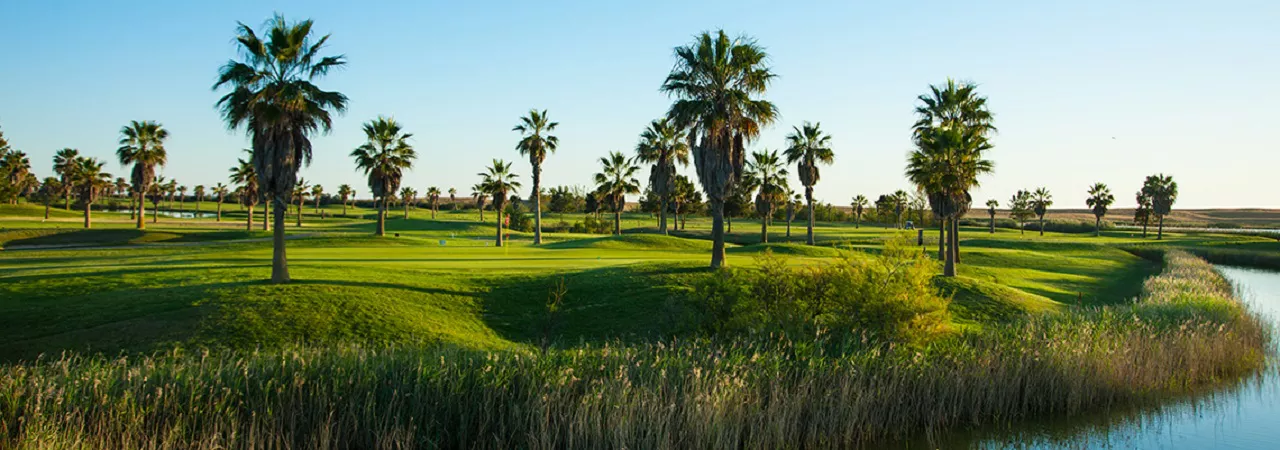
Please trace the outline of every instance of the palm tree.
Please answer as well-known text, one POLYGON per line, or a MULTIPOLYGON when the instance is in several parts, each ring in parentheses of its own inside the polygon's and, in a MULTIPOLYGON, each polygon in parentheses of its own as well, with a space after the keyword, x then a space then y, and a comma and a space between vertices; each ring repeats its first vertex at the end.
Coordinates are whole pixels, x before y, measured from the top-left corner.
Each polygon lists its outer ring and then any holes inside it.
POLYGON ((378 220, 376 236, 385 236, 385 224, 387 204, 387 197, 393 194, 399 187, 404 170, 411 168, 417 156, 415 150, 407 141, 412 137, 412 133, 406 133, 395 119, 380 117, 365 124, 363 128, 367 142, 354 150, 351 155, 356 161, 357 167, 364 171, 368 178, 368 184, 378 206, 378 220))
POLYGON ((1025 235, 1025 223, 1033 214, 1033 201, 1032 192, 1025 190, 1019 190, 1013 195, 1009 201, 1008 206, 1010 210, 1010 217, 1019 224, 1020 234, 1025 235))
POLYGON ((101 193, 105 192, 112 187, 112 175, 101 171, 106 163, 95 158, 77 157, 70 169, 71 179, 73 188, 84 208, 84 228, 89 229, 91 225, 91 207, 101 193))
POLYGON ((228 187, 219 181, 212 189, 211 193, 217 196, 216 209, 216 221, 221 222, 221 215, 222 205, 228 192, 228 187))
POLYGON ((123 197, 126 193, 129 187, 129 183, 122 177, 117 177, 113 184, 114 194, 118 197, 123 197))
POLYGON ((338 194, 342 203, 343 209, 343 216, 345 217, 347 214, 347 207, 348 201, 351 197, 353 193, 352 188, 347 184, 341 184, 338 189, 338 194))
POLYGON ((755 40, 746 36, 732 39, 721 29, 715 33, 701 33, 691 44, 675 48, 676 64, 661 86, 662 91, 676 98, 667 115, 678 129, 689 130, 688 141, 698 178, 709 201, 712 224, 711 236, 713 241, 711 268, 725 267, 724 224, 724 205, 728 197, 734 193, 745 164, 745 146, 759 136, 761 128, 772 124, 778 115, 775 105, 758 97, 764 94, 774 75, 766 64, 767 54, 755 40))
POLYGON ((786 181, 787 172, 777 152, 765 150, 760 152, 754 152, 751 159, 747 161, 743 182, 745 186, 758 190, 755 200, 756 209, 761 221, 761 242, 768 243, 768 225, 778 204, 788 201, 786 181))
POLYGON ((785 206, 786 224, 786 238, 791 238, 791 224, 799 207, 799 204, 802 197, 789 188, 787 188, 785 195, 786 202, 785 206))
POLYGON ((1134 219, 1135 225, 1140 222, 1143 228, 1143 238, 1145 239, 1148 235, 1148 225, 1149 225, 1152 207, 1152 200, 1146 191, 1145 188, 1139 190, 1135 195, 1136 205, 1134 213, 1134 219))
POLYGON ((477 174, 482 177, 482 181, 479 185, 480 191, 492 196, 494 208, 498 216, 497 221, 497 233, 495 246, 503 247, 503 208, 506 201, 508 192, 518 190, 522 184, 514 180, 519 177, 510 171, 511 163, 498 159, 494 159, 491 166, 487 167, 485 172, 477 174))
POLYGON ((1172 178, 1172 176, 1161 174, 1155 174, 1147 177, 1141 190, 1150 198, 1151 208, 1151 212, 1157 217, 1158 223, 1158 230, 1157 239, 1162 241, 1163 221, 1164 217, 1170 213, 1172 206, 1176 201, 1178 193, 1177 188, 1177 184, 1172 178))
POLYGON ((0 158, 0 172, 7 174, 6 181, 15 188, 11 200, 12 204, 16 205, 18 198, 22 190, 18 186, 24 183, 30 174, 31 165, 29 159, 25 153, 21 151, 10 151, 4 153, 2 158, 0 158))
POLYGON ((56 152, 54 156, 54 172, 59 175, 62 186, 64 190, 62 194, 65 200, 64 209, 69 211, 72 194, 72 191, 75 185, 73 178, 79 156, 78 150, 69 148, 64 148, 56 152))
POLYGON ((994 199, 989 199, 986 204, 990 218, 989 223, 989 233, 994 235, 995 231, 996 211, 999 205, 998 201, 994 199))
POLYGON ((193 189, 193 195, 196 202, 196 214, 198 217, 200 210, 200 204, 203 200, 206 193, 204 185, 196 185, 193 189))
POLYGON ((296 199, 297 203, 296 228, 302 226, 303 207, 307 196, 310 194, 311 186, 304 178, 299 178, 296 183, 291 198, 296 199))
POLYGON ((903 216, 907 209, 909 200, 909 195, 903 190, 898 190, 892 194, 893 204, 893 209, 897 226, 900 229, 904 227, 903 216))
POLYGON ((457 191, 455 187, 450 187, 448 190, 450 201, 450 206, 453 211, 457 211, 456 195, 457 191))
POLYGON ((427 199, 429 203, 432 214, 432 219, 436 219, 436 214, 438 210, 438 205, 441 193, 441 191, 437 187, 433 186, 428 188, 427 195, 427 199))
POLYGON ((620 225, 621 213, 625 207, 625 194, 636 194, 640 192, 640 185, 634 174, 639 171, 639 166, 634 158, 628 158, 620 152, 610 152, 609 157, 603 157, 599 159, 602 166, 602 171, 593 175, 598 191, 613 207, 615 215, 614 235, 621 235, 620 225))
POLYGON ((944 276, 955 277, 955 265, 959 255, 958 218, 967 212, 972 200, 969 190, 978 185, 978 176, 992 172, 994 167, 991 161, 983 159, 984 152, 992 147, 985 136, 995 131, 991 115, 985 105, 986 99, 977 95, 975 85, 969 83, 959 84, 949 79, 944 86, 930 86, 930 93, 917 97, 921 104, 915 109, 918 119, 913 128, 913 137, 916 148, 908 158, 907 177, 921 190, 925 192, 935 216, 940 219, 939 259, 944 260, 944 276))
POLYGON ((164 185, 165 190, 165 194, 167 198, 168 207, 172 210, 172 202, 175 194, 178 190, 178 185, 175 180, 171 179, 168 183, 164 185))
POLYGON ((1100 236, 1101 222, 1107 211, 1110 205, 1114 203, 1114 197, 1111 193, 1107 185, 1099 182, 1092 185, 1088 190, 1088 197, 1086 200, 1086 204, 1095 216, 1095 237, 1100 236))
POLYGON ((147 193, 153 205, 153 223, 158 223, 158 215, 159 205, 163 200, 167 191, 164 176, 158 176, 150 186, 147 193))
POLYGON ((668 233, 667 215, 672 196, 675 189, 675 181, 677 174, 676 163, 686 167, 689 163, 689 147, 685 131, 677 127, 666 117, 651 122, 641 135, 641 139, 636 148, 636 157, 638 162, 652 164, 649 183, 649 187, 653 193, 659 197, 659 231, 664 234, 668 233))
MULTIPOLYGON (((261 194, 258 185, 258 179, 254 165, 250 162, 239 158, 237 166, 231 168, 229 179, 231 183, 239 185, 243 189, 243 193, 239 196, 240 202, 248 208, 247 213, 246 230, 252 230, 253 222, 253 210, 261 194)), ((270 213, 264 212, 264 217, 270 213)), ((264 219, 264 231, 266 223, 264 219)))
POLYGON ((63 191, 60 180, 56 177, 46 177, 43 181, 38 192, 40 198, 45 208, 44 220, 48 220, 50 216, 50 206, 60 195, 63 191))
POLYGON ((814 245, 814 231, 813 187, 820 179, 818 164, 829 165, 833 164, 834 154, 830 146, 831 136, 820 130, 820 124, 804 122, 802 127, 793 127, 793 132, 787 136, 788 147, 785 151, 787 162, 796 164, 801 183, 805 186, 805 196, 808 210, 807 239, 807 244, 814 245))
POLYGON ((408 219, 410 205, 414 203, 416 199, 417 191, 409 187, 403 187, 400 192, 400 198, 402 199, 404 211, 404 219, 408 219))
POLYGON ((1044 236, 1044 217, 1048 209, 1053 203, 1052 196, 1046 187, 1041 187, 1032 193, 1032 207, 1034 212, 1038 217, 1040 232, 1040 236, 1044 236))
POLYGON ((484 222, 484 218, 483 213, 487 198, 487 197, 483 184, 477 184, 472 186, 472 194, 473 200, 479 212, 481 222, 484 222))
POLYGON ((312 186, 310 193, 314 201, 315 213, 319 215, 321 213, 320 209, 320 205, 322 197, 324 192, 324 188, 319 184, 315 184, 317 185, 312 186))
POLYGON ((534 245, 542 244, 540 219, 541 215, 541 201, 540 188, 542 164, 549 153, 554 153, 558 146, 558 138, 550 134, 558 127, 558 122, 549 121, 546 110, 540 111, 531 108, 528 115, 520 118, 520 123, 511 130, 521 133, 522 137, 515 147, 521 154, 528 157, 532 167, 532 192, 535 223, 534 228, 534 245))
POLYGON ((229 127, 233 130, 245 125, 253 145, 251 159, 259 177, 259 189, 271 201, 276 211, 273 250, 272 283, 285 283, 289 281, 285 244, 284 216, 300 168, 310 163, 312 152, 310 136, 319 131, 329 131, 332 123, 331 112, 344 112, 348 99, 341 93, 322 90, 313 83, 333 69, 346 64, 342 56, 319 56, 330 36, 311 39, 313 21, 307 20, 291 23, 277 14, 266 26, 264 42, 249 26, 240 23, 237 39, 242 61, 231 60, 219 70, 219 79, 212 88, 230 87, 230 91, 217 102, 229 127))
POLYGON ((863 195, 860 194, 852 198, 852 211, 855 217, 855 229, 860 228, 860 223, 866 207, 869 205, 869 200, 863 195))
POLYGON ((131 181, 137 202, 137 229, 145 229, 145 195, 150 192, 152 183, 156 180, 156 168, 164 166, 168 160, 164 144, 170 134, 160 123, 153 121, 132 121, 129 125, 122 127, 117 156, 119 163, 123 166, 133 166, 131 170, 131 181))
POLYGON ((180 203, 179 211, 183 211, 185 206, 185 195, 188 190, 187 186, 179 186, 176 190, 178 194, 178 198, 180 203))

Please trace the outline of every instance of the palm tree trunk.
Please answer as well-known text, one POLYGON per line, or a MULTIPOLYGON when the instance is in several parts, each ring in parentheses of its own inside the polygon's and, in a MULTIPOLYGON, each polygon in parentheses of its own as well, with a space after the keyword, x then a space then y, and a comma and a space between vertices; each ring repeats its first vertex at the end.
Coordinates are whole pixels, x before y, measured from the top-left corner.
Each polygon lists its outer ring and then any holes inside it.
POLYGON ((200 211, 201 203, 199 199, 197 199, 196 204, 195 214, 197 217, 198 218, 200 211))
POLYGON ((500 204, 495 203, 495 211, 497 215, 496 226, 497 231, 495 245, 497 247, 501 247, 504 245, 503 238, 503 213, 500 204))
POLYGON ((942 261, 946 260, 945 252, 946 246, 946 235, 947 225, 945 219, 940 219, 939 222, 938 261, 942 261))
POLYGON ((660 233, 666 235, 668 234, 667 223, 667 211, 668 201, 664 195, 660 200, 659 223, 659 229, 660 233))
POLYGON ((130 199, 130 221, 135 220, 137 213, 138 213, 137 208, 137 204, 135 203, 136 199, 131 194, 130 199))
POLYGON ((69 211, 70 209, 70 193, 69 189, 65 191, 65 199, 64 210, 69 211))
POLYGON ((48 221, 50 214, 50 205, 48 201, 46 200, 45 204, 45 208, 44 219, 48 221))
POLYGON ((269 221, 272 214, 271 209, 271 205, 265 201, 263 202, 264 206, 262 228, 263 231, 269 231, 269 221))
MULTIPOLYGON (((540 179, 541 171, 540 165, 533 166, 532 181, 532 194, 534 198, 534 213, 535 217, 534 236, 534 245, 538 245, 542 243, 540 196, 540 179)), ((619 235, 621 229, 615 224, 619 235)))
POLYGON ((806 186, 805 193, 808 206, 807 243, 809 245, 815 245, 814 234, 815 214, 813 206, 813 190, 812 186, 806 186))
POLYGON ((615 218, 614 235, 621 235, 620 221, 621 219, 621 207, 615 207, 615 218))
MULTIPOLYGON (((405 200, 403 207, 403 219, 407 220, 409 217, 409 202, 405 200)), ((434 216, 433 214, 433 218, 434 220, 434 216)))
POLYGON ((952 241, 954 262, 957 264, 961 263, 961 258, 959 250, 959 244, 960 238, 958 222, 958 217, 952 219, 952 241))
POLYGON ((1039 221, 1039 229, 1040 227, 1039 234, 1040 236, 1044 236, 1044 221, 1043 216, 1040 216, 1039 221))
POLYGON ((480 217, 480 220, 483 224, 484 220, 484 209, 483 205, 478 205, 478 209, 480 217))
POLYGON ((249 204, 247 209, 248 213, 246 223, 246 231, 252 231, 253 221, 253 204, 249 204))
POLYGON ((88 230, 91 226, 91 202, 86 201, 84 207, 84 228, 88 230))
POLYGON ((724 205, 723 201, 719 201, 712 199, 710 203, 711 209, 712 223, 711 236, 713 244, 711 264, 711 268, 718 268, 727 267, 727 263, 725 260, 725 246, 724 242, 725 226, 724 205))
POLYGON ((989 233, 994 235, 995 231, 995 215, 991 213, 989 227, 989 233))
POLYGON ((1143 233, 1142 235, 1144 239, 1148 237, 1148 229, 1149 219, 1144 219, 1143 222, 1143 233))
POLYGON ((727 231, 728 233, 732 233, 732 216, 726 216, 725 218, 727 222, 727 231))
POLYGON ((140 192, 137 196, 137 209, 136 207, 137 217, 136 228, 142 230, 140 229, 145 229, 145 200, 140 192))
POLYGON ((347 204, 346 200, 343 200, 343 216, 345 217, 347 214, 347 204))
POLYGON ((273 249, 272 270, 271 283, 278 284, 288 283, 290 280, 287 263, 285 240, 286 235, 285 230, 285 224, 286 212, 288 205, 284 200, 277 198, 273 200, 275 207, 275 226, 273 238, 273 249))
POLYGON ((1164 215, 1160 215, 1159 217, 1158 215, 1158 229, 1157 240, 1162 240, 1163 222, 1164 215))
MULTIPOLYGON (((955 260, 956 236, 953 229, 953 231, 948 238, 947 246, 949 250, 945 252, 946 256, 944 260, 944 276, 949 277, 953 277, 956 275, 955 260)), ((947 228, 949 223, 954 224, 950 218, 943 220, 943 228, 947 228)))
POLYGON ((855 229, 860 229, 861 214, 859 213, 860 214, 856 214, 855 227, 855 229))
POLYGON ((216 221, 218 222, 222 221, 221 220, 222 200, 224 200, 220 197, 216 206, 216 221))
POLYGON ((376 236, 385 236, 386 205, 387 204, 385 196, 380 199, 375 199, 376 206, 378 210, 377 213, 377 223, 376 236))
POLYGON ((761 243, 768 243, 768 221, 762 218, 761 223, 761 243))
POLYGON ((151 223, 158 223, 158 214, 159 208, 158 204, 154 204, 156 205, 153 205, 153 222, 151 223))
POLYGON ((1095 216, 1095 237, 1099 237, 1100 235, 1100 224, 1101 216, 1095 216))
POLYGON ((296 227, 302 227, 303 203, 303 197, 299 196, 297 208, 296 227))

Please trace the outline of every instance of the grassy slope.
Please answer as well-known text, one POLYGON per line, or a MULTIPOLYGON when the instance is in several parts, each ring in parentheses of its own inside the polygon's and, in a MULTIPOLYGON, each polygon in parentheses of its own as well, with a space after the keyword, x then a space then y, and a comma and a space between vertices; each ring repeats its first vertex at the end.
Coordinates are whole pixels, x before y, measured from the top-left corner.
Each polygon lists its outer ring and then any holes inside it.
MULTIPOLYGON (((164 219, 139 233, 124 219, 96 219, 101 228, 84 232, 60 222, 42 223, 31 207, 0 216, 0 244, 56 244, 192 243, 185 246, 0 252, 0 361, 67 349, 150 350, 182 341, 248 347, 298 341, 452 342, 471 347, 495 348, 539 342, 546 326, 545 303, 550 287, 562 276, 569 290, 554 334, 567 343, 627 336, 647 337, 674 333, 670 301, 703 275, 709 242, 646 234, 612 237, 548 234, 549 244, 535 249, 521 233, 514 233, 514 246, 492 248, 492 213, 481 224, 474 212, 443 212, 436 221, 424 210, 413 211, 406 221, 396 212, 387 227, 401 238, 371 238, 372 222, 353 218, 368 211, 351 211, 351 219, 304 217, 304 227, 288 230, 320 236, 289 242, 290 267, 296 282, 286 286, 268 286, 270 247, 266 242, 236 242, 266 234, 229 229, 208 219, 164 219)), ((980 230, 966 230, 960 279, 938 281, 954 297, 953 310, 957 323, 978 327, 1027 314, 1055 310, 1078 302, 1097 304, 1122 302, 1136 295, 1142 279, 1158 267, 1117 247, 1145 242, 1123 232, 1098 238, 1053 234, 1043 237, 1002 230, 991 236, 980 230)), ((824 224, 817 231, 824 248, 784 243, 758 244, 758 225, 739 220, 730 239, 745 245, 729 247, 730 264, 748 266, 763 247, 795 259, 796 263, 818 263, 843 252, 832 246, 872 251, 893 232, 882 228, 824 224)), ((1241 248, 1273 245, 1275 240, 1243 237, 1200 237, 1171 234, 1166 243, 1241 248)), ((708 222, 698 218, 682 236, 705 235, 708 222)), ((629 217, 627 223, 652 225, 646 216, 629 217)), ((803 228, 794 227, 792 242, 803 238, 803 228)), ((936 251, 936 241, 927 238, 925 251, 936 251)))

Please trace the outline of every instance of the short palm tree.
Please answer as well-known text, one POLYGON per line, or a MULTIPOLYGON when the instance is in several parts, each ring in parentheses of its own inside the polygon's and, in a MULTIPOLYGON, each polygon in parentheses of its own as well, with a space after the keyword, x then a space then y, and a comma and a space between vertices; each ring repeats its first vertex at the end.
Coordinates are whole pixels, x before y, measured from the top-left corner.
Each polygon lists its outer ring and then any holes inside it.
POLYGON ((778 205, 788 200, 786 182, 787 172, 781 159, 776 151, 765 150, 752 153, 752 158, 747 161, 743 182, 758 191, 754 200, 757 213, 760 217, 761 223, 761 242, 768 243, 768 226, 775 210, 778 205))
POLYGON ((786 238, 791 238, 791 225, 796 213, 799 208, 800 201, 802 197, 789 188, 788 188, 785 195, 786 200, 785 204, 786 226, 786 238))
POLYGON ((1025 190, 1019 190, 1010 199, 1008 205, 1010 212, 1010 217, 1019 224, 1020 234, 1025 235, 1025 223, 1029 218, 1033 216, 1033 201, 1032 192, 1025 190))
POLYGON ((292 193, 292 198, 297 200, 297 207, 296 226, 301 228, 302 224, 303 206, 307 197, 310 193, 311 185, 303 178, 299 178, 297 181, 292 193))
POLYGON ((1038 217, 1040 231, 1038 231, 1042 237, 1045 231, 1044 218, 1049 207, 1053 205, 1052 195, 1044 186, 1035 190, 1032 194, 1032 207, 1033 211, 1038 217))
POLYGON ((614 234, 621 235, 620 223, 621 213, 625 208, 625 194, 636 194, 640 192, 640 185, 635 175, 639 170, 639 166, 633 158, 628 158, 620 152, 610 152, 609 156, 600 158, 602 171, 594 175, 594 179, 597 186, 597 192, 601 193, 610 203, 614 210, 615 219, 614 234))
POLYGON ((900 229, 904 227, 903 216, 907 211, 909 200, 910 202, 909 195, 905 190, 898 190, 892 194, 893 206, 893 210, 895 217, 897 227, 900 229))
POLYGON ((56 152, 54 156, 54 171, 59 177, 64 190, 63 195, 65 202, 64 209, 69 211, 72 195, 75 185, 73 178, 79 158, 79 153, 77 149, 65 148, 56 152))
POLYGON ((429 187, 426 193, 428 202, 431 210, 432 219, 436 219, 436 214, 438 210, 439 200, 441 195, 441 191, 437 187, 433 186, 429 187))
POLYGON ((1145 179, 1142 191, 1150 200, 1151 207, 1149 211, 1156 216, 1158 223, 1158 230, 1157 239, 1162 240, 1163 220, 1171 211, 1172 206, 1176 201, 1178 193, 1177 183, 1173 180, 1172 176, 1162 174, 1150 175, 1145 179))
POLYGON ((320 205, 322 197, 324 193, 324 188, 319 183, 311 187, 311 194, 314 201, 316 214, 320 214, 320 205))
POLYGON ((416 151, 408 142, 413 134, 404 132, 400 124, 390 118, 380 117, 365 124, 363 128, 367 141, 351 153, 356 162, 356 166, 367 175, 370 188, 378 207, 377 236, 385 236, 385 223, 388 197, 394 194, 399 187, 404 171, 411 168, 417 156, 416 151))
POLYGON ((997 209, 999 206, 999 202, 994 199, 989 199, 986 203, 988 210, 989 218, 989 233, 994 235, 995 231, 995 226, 997 209))
POLYGON ((403 204, 404 214, 403 218, 408 220, 410 206, 416 202, 417 191, 409 187, 405 187, 400 190, 400 197, 403 204))
POLYGON ((1107 185, 1099 182, 1092 185, 1088 190, 1088 197, 1086 200, 1086 204, 1095 216, 1095 236, 1100 236, 1101 221, 1107 212, 1108 208, 1113 204, 1115 199, 1107 185))
MULTIPOLYGON (((258 179, 254 165, 250 162, 243 159, 238 159, 238 165, 231 168, 229 179, 231 183, 238 185, 243 191, 239 198, 241 203, 247 207, 247 213, 246 230, 252 230, 254 206, 256 205, 261 195, 258 185, 258 179)), ((269 212, 264 212, 264 216, 269 214, 269 212)))
POLYGON ((179 187, 175 180, 171 179, 168 183, 164 185, 166 198, 167 198, 168 208, 172 210, 172 204, 174 196, 177 192, 179 187))
POLYGON ((123 197, 127 192, 129 188, 129 182, 122 177, 117 177, 113 184, 114 194, 119 197, 123 197))
POLYGON ((457 209, 456 197, 457 191, 455 187, 450 187, 448 190, 450 201, 450 205, 452 210, 456 211, 457 209))
POLYGON ((521 184, 515 179, 519 176, 511 172, 511 163, 498 159, 494 159, 491 165, 485 171, 478 174, 482 179, 479 192, 492 196, 494 208, 497 215, 497 233, 495 246, 500 247, 504 246, 503 237, 503 229, 504 223, 503 210, 508 193, 519 189, 521 184))
MULTIPOLYGON (((17 187, 24 182, 30 174, 31 164, 27 155, 21 151, 9 151, 4 153, 2 158, 0 158, 0 173, 6 174, 5 180, 13 189, 10 200, 12 204, 17 204, 17 199, 22 190, 17 187)), ((58 185, 61 187, 61 180, 58 185)))
POLYGON ((164 200, 167 189, 164 176, 158 176, 154 179, 154 183, 150 185, 147 193, 146 193, 153 205, 153 218, 152 223, 158 223, 158 212, 160 203, 164 200))
POLYGON ((687 130, 690 150, 699 181, 708 200, 712 223, 711 237, 713 241, 711 268, 725 267, 724 222, 725 201, 735 192, 744 167, 746 155, 745 146, 759 136, 761 128, 773 123, 779 114, 774 104, 760 98, 776 76, 766 64, 767 54, 755 40, 748 37, 731 38, 723 30, 713 33, 703 32, 691 44, 675 48, 676 64, 663 83, 661 90, 676 99, 667 115, 678 129, 687 130))
POLYGON ((179 186, 175 189, 178 194, 179 203, 180 203, 179 211, 183 211, 185 206, 185 197, 188 190, 187 186, 179 186))
POLYGON ((216 196, 216 221, 221 222, 221 216, 222 206, 226 196, 228 193, 228 188, 224 183, 219 182, 212 188, 211 193, 216 196))
POLYGON ((214 89, 225 87, 231 88, 217 103, 228 126, 233 129, 245 126, 252 142, 251 161, 257 170, 260 190, 272 203, 276 212, 273 245, 272 283, 289 282, 285 243, 284 216, 300 168, 310 163, 312 152, 311 136, 319 131, 328 131, 332 125, 331 113, 345 111, 348 99, 341 93, 321 90, 314 82, 345 63, 343 56, 320 56, 330 36, 312 39, 313 21, 305 20, 291 23, 278 14, 267 23, 263 41, 248 25, 240 24, 236 38, 242 59, 230 61, 221 68, 214 89))
POLYGON ((60 196, 63 191, 60 180, 56 177, 46 177, 41 184, 38 193, 40 199, 45 208, 44 220, 48 220, 50 216, 50 205, 60 196))
POLYGON ((676 164, 686 167, 689 163, 689 147, 685 131, 676 127, 668 118, 662 118, 651 122, 641 135, 636 150, 637 161, 652 165, 650 174, 649 187, 653 194, 659 196, 659 233, 668 234, 667 216, 670 202, 675 189, 677 170, 676 164))
POLYGON ((860 223, 866 207, 869 205, 869 200, 863 195, 859 194, 852 199, 851 205, 853 214, 855 218, 855 229, 860 228, 860 223))
POLYGON ((192 189, 194 199, 196 202, 196 210, 197 217, 200 211, 200 204, 203 200, 206 194, 205 186, 201 185, 197 185, 192 189))
POLYGON ((73 190, 77 195, 84 209, 84 228, 89 229, 91 225, 91 207, 101 194, 112 188, 112 175, 102 171, 106 163, 95 158, 79 157, 74 162, 71 169, 73 190))
POLYGON ((130 179, 137 204, 137 217, 136 228, 145 230, 145 197, 151 190, 152 183, 156 181, 156 169, 165 165, 167 161, 167 155, 164 144, 170 134, 160 123, 153 121, 132 121, 129 125, 122 127, 117 156, 119 163, 123 166, 132 166, 130 179))
POLYGON ((472 186, 472 195, 473 201, 477 208, 480 217, 480 221, 484 223, 484 208, 486 204, 487 197, 488 197, 482 184, 477 184, 472 186))
POLYGON ((338 189, 338 195, 342 203, 343 209, 343 216, 345 217, 347 214, 347 209, 348 201, 351 197, 353 195, 353 191, 350 185, 346 184, 341 184, 338 189))
POLYGON ((546 110, 540 111, 531 108, 528 115, 520 118, 520 123, 511 130, 521 133, 522 137, 516 146, 520 153, 528 157, 532 167, 531 175, 534 216, 534 245, 542 244, 541 229, 541 197, 540 193, 542 164, 549 153, 554 153, 558 146, 558 138, 550 133, 556 130, 558 123, 549 121, 546 110))
POLYGON ((819 165, 832 165, 834 158, 834 154, 830 144, 831 136, 820 130, 820 124, 804 122, 802 127, 793 127, 793 132, 786 137, 788 146, 785 152, 788 163, 797 164, 797 169, 800 180, 805 189, 805 196, 808 212, 807 237, 807 244, 815 245, 814 230, 813 186, 817 184, 820 179, 819 165))

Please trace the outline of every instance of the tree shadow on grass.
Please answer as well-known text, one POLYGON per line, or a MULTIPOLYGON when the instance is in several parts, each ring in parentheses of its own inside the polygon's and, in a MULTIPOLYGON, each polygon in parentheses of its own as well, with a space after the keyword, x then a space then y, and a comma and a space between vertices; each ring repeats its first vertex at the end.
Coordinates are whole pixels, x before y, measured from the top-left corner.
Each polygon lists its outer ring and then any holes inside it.
POLYGON ((483 321, 506 340, 537 345, 546 338, 558 345, 569 345, 585 342, 627 341, 631 342, 666 338, 688 332, 686 301, 691 290, 698 281, 713 273, 699 263, 666 263, 662 264, 640 264, 547 275, 512 276, 495 279, 491 290, 483 296, 483 321), (566 289, 561 310, 553 315, 547 311, 547 302, 562 278, 566 289))
POLYGON ((67 231, 11 240, 4 247, 72 245, 124 245, 135 239, 141 238, 147 233, 143 230, 131 229, 82 229, 73 231, 67 231))

